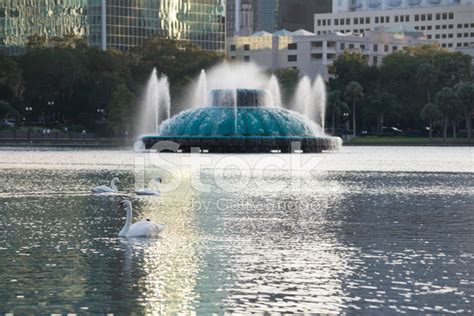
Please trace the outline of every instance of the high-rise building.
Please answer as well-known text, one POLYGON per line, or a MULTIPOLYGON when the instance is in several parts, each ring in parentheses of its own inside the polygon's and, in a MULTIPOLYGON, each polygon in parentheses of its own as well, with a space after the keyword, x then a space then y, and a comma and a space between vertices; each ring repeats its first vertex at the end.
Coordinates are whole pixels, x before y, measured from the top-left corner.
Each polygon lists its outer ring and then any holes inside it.
POLYGON ((316 14, 314 18, 315 28, 315 34, 325 34, 335 32, 361 34, 373 30, 382 26, 387 27, 401 26, 407 29, 412 28, 424 32, 427 38, 438 42, 441 47, 453 50, 474 47, 474 0, 410 0, 406 1, 396 0, 339 0, 333 4, 333 13, 325 14, 316 14))
POLYGON ((169 38, 193 42, 208 50, 225 51, 225 0, 217 0, 105 0, 0 0, 0 49, 5 50, 10 54, 19 54, 24 52, 29 36, 36 35, 50 37, 72 34, 86 37, 90 45, 104 48, 112 48, 125 51, 142 43, 144 39, 153 34, 159 34, 169 38))
MULTIPOLYGON (((332 0, 279 0, 279 15, 278 13, 279 28, 286 29, 290 31, 295 31, 299 29, 304 29, 312 32, 314 29, 314 15, 320 13, 330 13, 332 10, 332 0)), ((336 3, 338 0, 334 0, 336 3)))

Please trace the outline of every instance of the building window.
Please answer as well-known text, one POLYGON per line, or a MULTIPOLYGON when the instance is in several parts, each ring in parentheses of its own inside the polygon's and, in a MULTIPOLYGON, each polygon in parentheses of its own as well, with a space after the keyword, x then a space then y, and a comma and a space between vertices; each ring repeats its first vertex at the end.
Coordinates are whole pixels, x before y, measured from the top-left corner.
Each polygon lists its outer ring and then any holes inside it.
POLYGON ((353 18, 353 24, 358 24, 358 18, 354 17, 356 18, 353 18))
POLYGON ((448 25, 449 30, 450 29, 453 29, 455 27, 453 26, 455 25, 452 24, 448 25))
POLYGON ((249 44, 245 44, 244 47, 244 51, 249 51, 250 49, 250 45, 249 44))
POLYGON ((457 33, 457 38, 462 38, 462 33, 457 33))
POLYGON ((432 37, 432 35, 427 35, 427 39, 431 39, 432 37))
POLYGON ((344 24, 345 20, 341 18, 340 21, 340 25, 344 25, 345 23, 344 24))
POLYGON ((436 13, 436 20, 440 20, 441 18, 441 14, 440 13, 436 13))
POLYGON ((339 20, 337 19, 334 20, 334 25, 337 25, 335 26, 339 25, 339 20))
POLYGON ((443 13, 442 15, 442 19, 445 20, 446 20, 448 16, 447 13, 443 13))
POLYGON ((432 26, 430 25, 428 25, 426 29, 428 30, 432 30, 432 26))
POLYGON ((455 13, 451 12, 449 14, 449 19, 454 19, 454 14, 455 13))
POLYGON ((448 36, 448 38, 453 38, 453 33, 449 33, 448 36))
POLYGON ((442 29, 447 29, 447 25, 442 25, 442 29))
POLYGON ((461 24, 457 24, 457 28, 462 28, 464 26, 461 24))
POLYGON ((396 15, 394 16, 394 20, 396 23, 399 22, 399 17, 400 16, 396 15))
POLYGON ((373 64, 376 65, 378 64, 378 57, 377 56, 373 56, 373 64))
POLYGON ((320 26, 321 26, 321 20, 317 20, 317 25, 320 26))
POLYGON ((400 22, 404 22, 404 17, 402 14, 400 17, 400 22))
POLYGON ((447 37, 446 34, 442 34, 442 38, 445 39, 447 37))
POLYGON ((365 44, 360 44, 360 47, 361 51, 365 50, 365 44))
POLYGON ((469 33, 464 33, 464 37, 469 37, 469 33))
POLYGON ((461 47, 462 45, 462 43, 458 43, 457 42, 456 47, 461 47))
POLYGON ((417 14, 415 14, 414 19, 415 21, 419 21, 419 15, 417 14))
POLYGON ((288 62, 296 62, 297 60, 297 55, 288 55, 288 62))
POLYGON ((349 49, 354 49, 354 44, 349 44, 349 49))
POLYGON ((321 48, 323 46, 323 42, 321 41, 314 41, 316 42, 312 42, 312 47, 315 48, 321 48))
POLYGON ((427 20, 430 21, 432 20, 432 14, 427 14, 427 20))
POLYGON ((381 23, 385 23, 383 15, 381 18, 380 16, 380 21, 381 23))
POLYGON ((385 18, 385 22, 388 23, 390 22, 390 16, 386 16, 385 18))
POLYGON ((237 45, 234 44, 230 45, 230 51, 236 51, 236 46, 237 45))
POLYGON ((244 60, 245 62, 249 62, 250 60, 250 56, 244 56, 244 60))
POLYGON ((297 50, 297 43, 289 43, 288 46, 288 50, 297 50))
POLYGON ((388 52, 389 50, 389 46, 388 45, 384 45, 384 52, 388 52))
POLYGON ((327 21, 327 25, 330 26, 331 26, 331 19, 328 19, 327 21))
POLYGON ((323 19, 322 21, 322 25, 325 26, 326 26, 326 19, 323 19))
POLYGON ((425 14, 421 14, 421 21, 426 21, 426 15, 425 14))
POLYGON ((437 30, 438 30, 442 27, 440 25, 436 25, 435 28, 437 30))
POLYGON ((398 50, 398 47, 394 45, 393 47, 392 45, 392 51, 394 52, 398 50))
POLYGON ((375 17, 375 23, 379 23, 379 17, 375 17))
POLYGON ((366 17, 365 19, 365 23, 368 24, 370 24, 370 17, 366 17))
POLYGON ((321 60, 322 58, 322 53, 313 53, 315 54, 311 54, 311 59, 314 60, 321 60))
POLYGON ((345 50, 345 43, 340 43, 340 50, 345 50))
POLYGON ((374 52, 378 52, 378 45, 377 44, 373 44, 373 50, 374 52))
POLYGON ((236 56, 231 56, 231 59, 234 60, 236 59, 236 56))
POLYGON ((350 25, 350 18, 346 18, 346 24, 349 25, 350 25))
POLYGON ((444 48, 446 48, 446 44, 444 42, 441 46, 444 48))
POLYGON ((440 37, 440 34, 436 34, 435 37, 437 39, 441 38, 440 37))
POLYGON ((448 47, 452 48, 453 47, 453 43, 448 43, 448 47))
POLYGON ((360 17, 359 20, 359 24, 364 24, 364 18, 360 17))

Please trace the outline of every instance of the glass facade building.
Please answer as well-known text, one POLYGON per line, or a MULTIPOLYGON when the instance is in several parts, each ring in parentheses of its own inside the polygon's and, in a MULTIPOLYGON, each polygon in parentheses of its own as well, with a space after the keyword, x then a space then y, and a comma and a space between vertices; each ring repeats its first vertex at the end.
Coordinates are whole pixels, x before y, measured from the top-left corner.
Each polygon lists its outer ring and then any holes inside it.
POLYGON ((24 52, 29 36, 36 35, 50 37, 61 36, 72 33, 81 36, 86 36, 88 30, 86 13, 88 0, 0 0, 0 49, 4 50, 7 54, 14 55, 20 54, 24 52))
POLYGON ((0 47, 10 54, 20 54, 24 48, 30 35, 43 35, 47 37, 62 36, 69 34, 73 34, 86 37, 90 45, 104 48, 112 48, 124 51, 141 44, 143 40, 153 34, 159 34, 166 37, 181 40, 191 41, 208 50, 225 51, 225 0, 0 0, 0 47))

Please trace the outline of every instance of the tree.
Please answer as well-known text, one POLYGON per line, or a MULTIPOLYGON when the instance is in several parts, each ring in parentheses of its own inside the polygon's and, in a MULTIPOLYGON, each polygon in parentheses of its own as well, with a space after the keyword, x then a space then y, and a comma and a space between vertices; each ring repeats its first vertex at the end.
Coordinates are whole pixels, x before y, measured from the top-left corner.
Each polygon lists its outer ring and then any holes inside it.
POLYGON ((5 101, 0 100, 0 119, 2 119, 2 120, 6 118, 12 109, 9 103, 5 101))
POLYGON ((423 120, 428 121, 429 121, 429 137, 432 138, 433 125, 433 121, 439 118, 440 117, 440 113, 437 105, 433 103, 427 103, 423 108, 421 112, 421 116, 423 120))
POLYGON ((0 99, 9 100, 15 99, 20 97, 23 91, 24 86, 23 83, 22 71, 20 67, 16 61, 12 57, 4 56, 0 51, 0 99))
POLYGON ((377 129, 378 133, 383 134, 384 119, 385 115, 390 112, 395 108, 396 104, 396 99, 394 95, 384 90, 379 86, 376 86, 367 97, 367 104, 365 108, 365 112, 370 115, 371 114, 375 115, 377 122, 377 129))
POLYGON ((328 68, 329 73, 335 76, 336 80, 338 84, 338 87, 343 88, 348 85, 351 81, 355 81, 361 83, 366 81, 366 75, 369 70, 368 59, 363 55, 361 53, 355 52, 344 51, 328 68))
POLYGON ((115 89, 112 95, 111 101, 107 108, 108 118, 108 127, 113 133, 118 136, 122 135, 126 130, 129 134, 133 127, 134 120, 134 116, 136 105, 136 99, 135 95, 131 92, 125 84, 119 84, 115 89))
POLYGON ((431 90, 436 82, 438 75, 437 69, 430 63, 429 62, 425 62, 418 66, 416 76, 419 85, 427 91, 428 103, 432 102, 431 101, 431 90))
POLYGON ((345 94, 345 99, 350 103, 352 104, 352 108, 353 130, 353 135, 356 136, 356 102, 363 98, 364 94, 363 93, 363 87, 358 83, 354 81, 352 81, 346 86, 344 96, 345 94))
POLYGON ((336 90, 329 92, 327 105, 328 107, 328 112, 331 113, 332 121, 331 127, 332 131, 332 135, 335 135, 336 116, 341 116, 339 115, 343 112, 349 112, 349 109, 346 103, 341 100, 341 91, 337 90, 336 90))
POLYGON ((468 134, 468 138, 470 139, 472 135, 471 117, 474 110, 474 82, 466 82, 459 84, 456 88, 456 94, 460 102, 461 107, 466 121, 466 126, 468 134))
POLYGON ((453 114, 457 108, 457 101, 453 89, 448 87, 444 87, 443 89, 436 94, 436 102, 443 116, 444 125, 443 128, 443 136, 446 140, 447 137, 448 119, 453 118, 453 114))

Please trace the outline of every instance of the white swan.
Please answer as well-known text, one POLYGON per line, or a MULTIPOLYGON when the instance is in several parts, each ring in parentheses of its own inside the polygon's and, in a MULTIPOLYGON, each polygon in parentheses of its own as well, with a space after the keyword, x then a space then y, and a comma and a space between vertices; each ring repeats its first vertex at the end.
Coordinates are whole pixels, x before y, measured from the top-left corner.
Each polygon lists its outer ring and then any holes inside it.
POLYGON ((124 200, 120 202, 119 206, 127 211, 127 216, 125 224, 119 233, 118 237, 132 238, 137 237, 154 238, 158 237, 165 227, 164 225, 156 224, 148 220, 143 220, 136 223, 132 225, 132 203, 128 200, 124 200))
MULTIPOLYGON (((151 189, 147 188, 143 188, 145 189, 136 189, 135 192, 138 195, 160 195, 160 192, 158 188, 156 190, 151 189)), ((159 177, 158 176, 155 180, 157 184, 155 185, 158 187, 158 183, 161 183, 162 181, 163 180, 159 177)))
POLYGON ((94 193, 114 193, 118 192, 117 185, 120 181, 119 179, 115 177, 111 181, 110 187, 105 185, 98 186, 90 190, 94 193))

